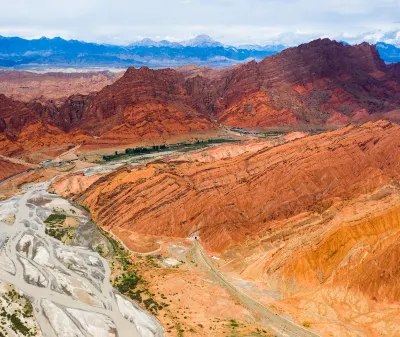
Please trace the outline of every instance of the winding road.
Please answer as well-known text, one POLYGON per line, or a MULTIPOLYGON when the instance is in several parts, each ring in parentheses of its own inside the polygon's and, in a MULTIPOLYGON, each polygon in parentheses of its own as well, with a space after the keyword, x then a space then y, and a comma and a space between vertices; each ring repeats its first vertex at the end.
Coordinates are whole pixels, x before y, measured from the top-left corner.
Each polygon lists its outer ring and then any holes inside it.
POLYGON ((278 336, 287 337, 287 336, 294 337, 319 337, 316 333, 308 330, 301 326, 296 324, 277 314, 272 311, 264 305, 246 294, 237 288, 224 277, 214 266, 212 262, 204 252, 198 240, 195 240, 192 248, 192 255, 198 265, 208 270, 212 277, 222 286, 229 291, 232 296, 233 296, 245 307, 261 316, 267 323, 270 330, 278 336))

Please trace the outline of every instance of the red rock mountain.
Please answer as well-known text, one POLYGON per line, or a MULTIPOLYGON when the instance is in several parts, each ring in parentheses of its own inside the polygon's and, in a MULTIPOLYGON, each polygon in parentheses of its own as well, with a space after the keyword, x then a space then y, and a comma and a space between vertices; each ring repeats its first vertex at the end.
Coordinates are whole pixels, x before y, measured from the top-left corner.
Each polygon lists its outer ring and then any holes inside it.
POLYGON ((72 96, 60 109, 60 119, 55 121, 57 125, 68 131, 74 128, 80 128, 89 133, 98 136, 105 134, 112 133, 116 136, 121 136, 143 138, 148 138, 204 131, 215 127, 204 115, 194 109, 185 86, 185 80, 183 75, 172 69, 152 70, 145 68, 137 69, 129 68, 123 77, 94 95, 90 96, 72 96))
POLYGON ((309 123, 317 125, 332 124, 345 124, 353 120, 368 119, 370 114, 398 109, 400 102, 400 84, 397 69, 393 66, 388 66, 381 60, 375 47, 365 43, 355 46, 346 46, 341 43, 325 39, 315 41, 285 50, 279 54, 265 59, 261 63, 252 62, 237 68, 225 76, 224 90, 216 105, 216 115, 221 123, 230 125, 260 127, 293 124, 309 123))
POLYGON ((217 128, 216 123, 239 127, 258 128, 285 126, 318 125, 340 125, 385 117, 385 113, 400 108, 400 83, 399 68, 397 64, 387 65, 381 60, 375 47, 365 43, 355 46, 347 46, 325 38, 288 49, 259 63, 253 62, 223 70, 169 69, 156 70, 129 68, 123 77, 94 94, 70 96, 62 106, 48 105, 33 102, 26 104, 8 100, 2 95, 0 99, 5 102, 0 109, 0 132, 16 139, 26 124, 30 125, 38 120, 63 132, 89 136, 88 141, 94 141, 92 136, 100 137, 103 143, 127 143, 150 139, 166 139, 176 136, 203 133, 217 128))
MULTIPOLYGON (((97 133, 105 132, 121 124, 147 126, 147 122, 156 124, 160 132, 199 130, 210 127, 204 116, 212 117, 222 124, 246 127, 262 127, 286 125, 311 124, 317 125, 334 124, 342 125, 352 121, 368 120, 375 113, 387 112, 400 107, 400 85, 398 65, 387 66, 380 58, 376 48, 366 43, 355 46, 347 46, 328 39, 315 41, 285 50, 279 54, 268 58, 259 63, 252 62, 221 71, 209 69, 188 72, 186 68, 178 69, 150 70, 144 67, 138 70, 130 68, 122 78, 93 96, 73 96, 60 108, 61 123, 64 129, 68 129, 79 126, 97 133), (162 124, 169 121, 164 131, 162 124)), ((137 130, 140 136, 149 132, 145 126, 144 130, 137 130)))

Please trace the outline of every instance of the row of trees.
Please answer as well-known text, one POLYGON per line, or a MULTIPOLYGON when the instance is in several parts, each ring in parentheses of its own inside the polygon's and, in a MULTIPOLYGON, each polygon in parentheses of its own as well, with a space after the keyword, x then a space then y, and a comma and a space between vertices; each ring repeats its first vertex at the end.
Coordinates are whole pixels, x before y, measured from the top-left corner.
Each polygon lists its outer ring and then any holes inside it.
POLYGON ((153 145, 153 146, 148 148, 144 147, 129 148, 125 149, 125 154, 133 154, 150 153, 156 151, 164 150, 168 147, 165 145, 153 145))

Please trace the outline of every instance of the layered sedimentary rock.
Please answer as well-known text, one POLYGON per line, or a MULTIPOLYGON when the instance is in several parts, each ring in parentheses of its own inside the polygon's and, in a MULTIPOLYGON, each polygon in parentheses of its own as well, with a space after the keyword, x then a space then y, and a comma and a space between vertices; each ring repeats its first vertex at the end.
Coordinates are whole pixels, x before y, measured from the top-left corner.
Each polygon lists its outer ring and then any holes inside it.
POLYGON ((333 124, 345 124, 353 120, 368 119, 370 115, 376 112, 389 111, 399 107, 400 99, 400 86, 395 66, 387 66, 380 58, 376 48, 366 43, 355 46, 349 46, 327 39, 315 41, 285 50, 279 54, 265 59, 259 63, 252 62, 235 69, 225 79, 226 86, 222 99, 218 100, 216 113, 221 123, 244 127, 286 125, 307 123, 316 125, 333 124))
POLYGON ((294 315, 301 315, 304 320, 320 321, 322 315, 350 325, 348 331, 361 330, 374 337, 381 330, 388 334, 396 332, 397 326, 390 318, 400 297, 398 268, 400 231, 400 127, 394 123, 381 121, 360 126, 351 126, 323 134, 299 138, 280 145, 244 144, 248 152, 234 151, 234 145, 222 146, 220 158, 216 147, 210 150, 211 160, 205 156, 185 156, 149 164, 141 168, 124 167, 76 190, 78 202, 88 207, 97 223, 122 236, 124 232, 141 236, 167 239, 197 236, 203 246, 224 259, 223 270, 262 284, 270 289, 279 290, 294 315), (393 303, 385 310, 379 308, 383 303, 393 303))
POLYGON ((0 95, 0 133, 2 133, 11 139, 17 139, 18 134, 26 125, 30 124, 34 124, 40 121, 40 118, 27 105, 23 103, 9 98, 1 94, 0 95))
MULTIPOLYGON (((129 68, 119 80, 97 92, 87 95, 77 94, 70 96, 60 107, 53 103, 34 102, 24 103, 14 101, 3 103, 0 112, 0 132, 17 139, 24 126, 40 122, 44 125, 60 129, 63 133, 87 136, 87 141, 98 144, 133 143, 146 141, 163 142, 176 137, 191 138, 208 132, 215 133, 219 124, 250 128, 320 126, 341 126, 351 122, 360 122, 382 118, 398 120, 400 114, 392 111, 400 108, 400 82, 397 64, 386 65, 380 58, 376 48, 365 43, 355 46, 346 46, 341 43, 324 39, 285 50, 279 54, 265 59, 259 63, 253 62, 223 70, 201 69, 193 68, 152 70, 144 67, 140 69, 129 68)), ((3 95, 0 100, 7 101, 3 95)))
MULTIPOLYGON (((286 275, 287 280, 294 277, 297 283, 314 287, 320 285, 344 287, 353 292, 361 291, 375 301, 383 301, 398 302, 400 298, 400 289, 398 282, 400 275, 396 262, 400 256, 400 205, 397 193, 395 204, 385 205, 390 199, 388 195, 381 199, 381 209, 365 204, 370 214, 364 214, 360 219, 349 221, 343 220, 339 226, 334 226, 323 235, 319 236, 320 241, 311 241, 314 246, 308 245, 299 248, 294 252, 278 262, 272 263, 268 266, 272 274, 286 275)), ((282 257, 283 253, 277 255, 278 260, 282 257)), ((380 202, 378 197, 375 203, 380 202)))
POLYGON ((98 181, 80 197, 80 201, 91 208, 97 221, 105 226, 126 227, 135 231, 153 235, 187 237, 196 233, 210 249, 222 251, 228 248, 263 235, 270 229, 273 221, 288 218, 304 212, 315 212, 329 208, 336 198, 352 198, 363 193, 368 193, 400 176, 399 126, 383 121, 358 127, 349 127, 321 135, 305 137, 286 144, 210 163, 194 162, 174 162, 150 164, 139 170, 124 168, 98 181))
POLYGON ((111 85, 106 87, 95 95, 88 97, 83 96, 70 98, 61 108, 61 119, 56 122, 66 130, 78 127, 92 134, 120 137, 149 138, 203 131, 214 127, 210 121, 191 106, 184 82, 184 76, 172 69, 152 70, 145 68, 137 69, 129 68, 123 77, 111 85))
POLYGON ((0 154, 11 155, 47 148, 53 148, 73 143, 81 143, 90 140, 90 137, 78 132, 66 133, 61 129, 51 123, 52 116, 45 115, 41 105, 37 106, 27 103, 16 101, 0 94, 0 154))

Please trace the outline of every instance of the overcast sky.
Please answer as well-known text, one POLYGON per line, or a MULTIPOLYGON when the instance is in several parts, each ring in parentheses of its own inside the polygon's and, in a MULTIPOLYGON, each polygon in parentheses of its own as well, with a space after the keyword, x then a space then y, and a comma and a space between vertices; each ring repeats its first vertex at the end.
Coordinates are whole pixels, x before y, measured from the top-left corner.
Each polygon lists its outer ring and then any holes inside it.
POLYGON ((278 42, 291 45, 317 37, 328 37, 358 42, 361 39, 396 40, 400 43, 400 0, 139 0, 0 0, 0 36, 20 36, 25 38, 52 37, 57 36, 95 42, 118 44, 128 44, 136 40, 147 37, 157 40, 164 39, 179 41, 204 33, 225 44, 265 43, 278 42))

